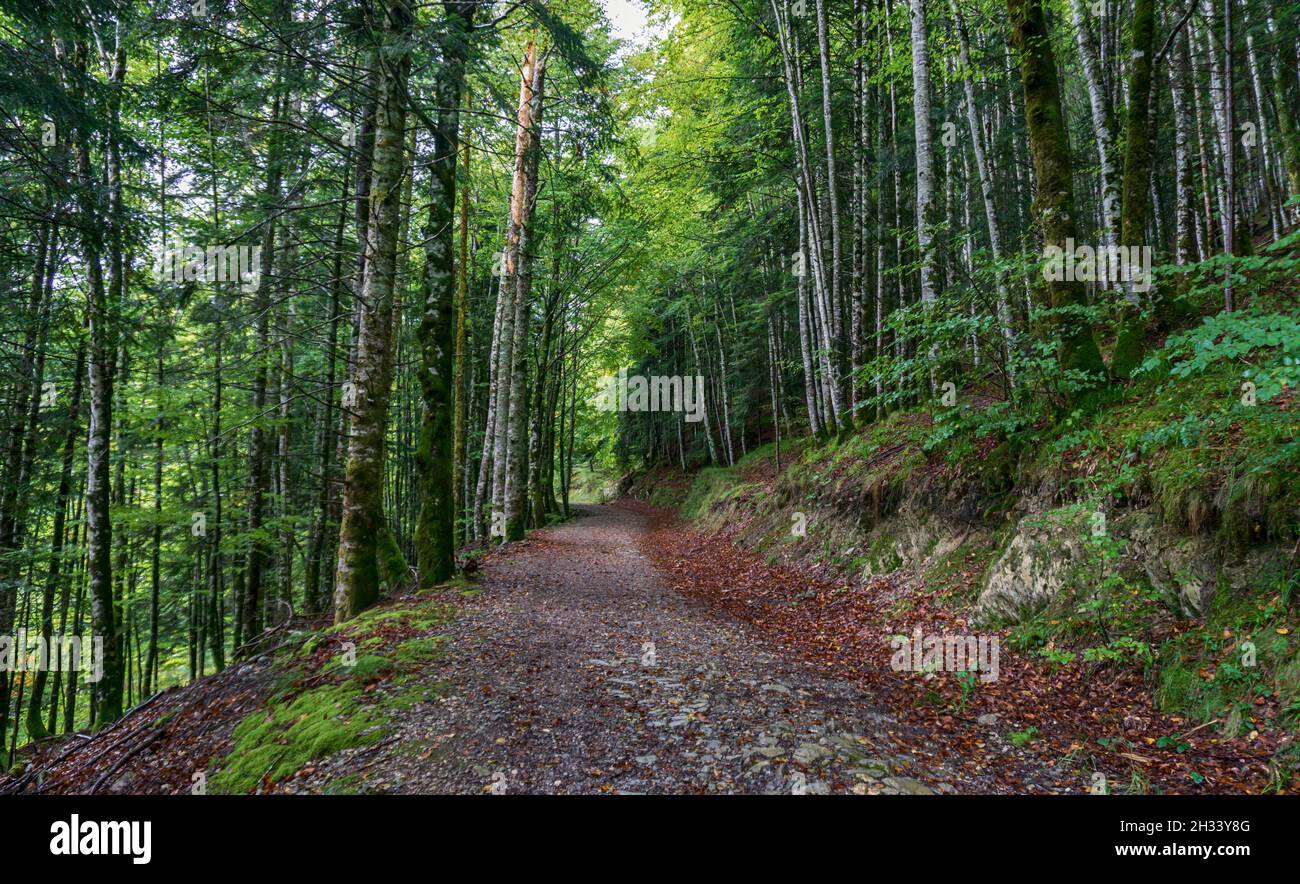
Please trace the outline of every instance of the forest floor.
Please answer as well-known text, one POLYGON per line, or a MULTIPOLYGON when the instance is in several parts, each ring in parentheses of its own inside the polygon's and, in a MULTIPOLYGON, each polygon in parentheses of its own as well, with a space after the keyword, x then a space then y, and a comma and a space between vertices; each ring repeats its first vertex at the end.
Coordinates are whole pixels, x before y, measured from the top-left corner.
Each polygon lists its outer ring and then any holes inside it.
MULTIPOLYGON (((367 776, 353 784, 363 792, 631 793, 910 793, 1012 791, 989 771, 970 770, 932 746, 941 736, 901 724, 858 682, 837 677, 808 662, 788 658, 759 631, 676 591, 651 556, 664 528, 689 537, 695 533, 663 512, 629 502, 580 508, 577 519, 542 530, 487 561, 480 589, 447 628, 452 640, 436 675, 453 686, 439 703, 420 705, 400 721, 391 744, 367 762, 367 776)), ((323 791, 353 768, 343 752, 293 784, 293 791, 323 791)), ((1015 788, 1043 791, 1054 778, 1033 759, 1015 788)))
POLYGON ((579 507, 576 519, 540 530, 486 558, 475 586, 407 594, 365 614, 355 626, 315 632, 296 650, 267 653, 182 689, 166 692, 110 730, 42 747, 20 780, 0 778, 0 791, 185 793, 199 770, 212 777, 213 790, 300 793, 880 793, 1084 791, 1086 784, 1070 769, 1010 743, 992 718, 961 737, 892 709, 872 683, 801 655, 716 599, 792 594, 789 575, 732 558, 747 553, 722 548, 665 511, 627 500, 613 505, 579 507), (336 639, 353 638, 364 652, 348 676, 338 667, 336 639), (681 573, 705 574, 719 584, 705 593, 682 591, 681 573))
MULTIPOLYGON (((1264 681, 1245 696, 1253 726, 1227 735, 1216 716, 1195 717, 1160 708, 1150 672, 1145 667, 1076 659, 1066 666, 1027 651, 1009 626, 978 630, 1000 641, 999 675, 990 681, 963 673, 896 671, 893 640, 900 635, 963 636, 975 631, 969 613, 989 560, 979 545, 964 545, 919 572, 900 567, 887 574, 867 577, 826 554, 826 544, 803 545, 801 554, 781 553, 754 541, 789 511, 765 512, 759 501, 780 499, 773 462, 767 456, 735 470, 690 476, 671 470, 646 475, 632 492, 640 497, 653 488, 651 499, 670 510, 633 502, 652 516, 651 557, 679 592, 754 627, 786 655, 853 682, 911 729, 931 736, 913 747, 914 753, 960 766, 972 783, 995 779, 995 786, 980 791, 1051 791, 1131 794, 1300 793, 1300 777, 1277 767, 1293 739, 1287 727, 1261 727, 1277 720, 1279 701, 1264 681), (683 526, 676 513, 686 513, 700 529, 683 526)), ((1214 663, 1197 663, 1199 678, 1212 680, 1214 663)), ((1175 625, 1194 637, 1200 622, 1188 619, 1175 625)), ((1207 627, 1230 636, 1242 628, 1220 624, 1207 627)), ((1278 622, 1277 635, 1289 632, 1278 622)))

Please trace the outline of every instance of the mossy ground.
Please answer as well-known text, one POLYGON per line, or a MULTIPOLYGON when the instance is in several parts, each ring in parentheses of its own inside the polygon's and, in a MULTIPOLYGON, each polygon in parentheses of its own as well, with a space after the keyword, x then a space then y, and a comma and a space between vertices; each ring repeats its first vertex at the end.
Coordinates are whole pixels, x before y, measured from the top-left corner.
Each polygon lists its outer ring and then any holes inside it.
MULTIPOLYGON (((312 763, 343 750, 361 748, 382 741, 390 728, 390 720, 423 700, 446 693, 450 685, 436 678, 438 661, 444 656, 450 637, 439 631, 455 616, 455 606, 448 597, 469 585, 463 579, 369 609, 353 619, 312 634, 296 651, 283 653, 274 663, 278 670, 277 687, 263 707, 246 716, 235 728, 229 751, 216 762, 207 782, 210 792, 218 794, 245 794, 273 787, 312 763)), ((351 790, 347 782, 337 782, 332 788, 343 793, 351 790)))

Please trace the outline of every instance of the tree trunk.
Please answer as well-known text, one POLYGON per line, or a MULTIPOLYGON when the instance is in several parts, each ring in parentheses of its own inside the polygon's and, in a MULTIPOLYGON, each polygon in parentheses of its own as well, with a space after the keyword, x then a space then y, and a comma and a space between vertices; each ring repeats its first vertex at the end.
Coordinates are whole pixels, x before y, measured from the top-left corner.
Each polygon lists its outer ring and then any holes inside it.
MULTIPOLYGON (((93 698, 98 722, 107 724, 122 714, 122 658, 115 614, 112 582, 110 500, 110 436, 113 394, 112 364, 115 342, 110 318, 111 308, 104 282, 102 258, 104 220, 96 204, 97 183, 90 164, 90 132, 80 132, 78 154, 83 252, 89 298, 89 344, 88 381, 90 409, 87 449, 86 536, 93 635, 102 638, 104 662, 102 678, 94 683, 93 698)), ((84 63, 84 45, 77 49, 84 63)))
MULTIPOLYGON (((1118 175, 1115 166, 1115 150, 1112 132, 1113 114, 1109 94, 1102 76, 1102 69, 1098 61, 1097 48, 1090 32, 1085 4, 1089 0, 1071 0, 1071 10, 1082 69, 1089 97, 1089 104, 1099 165, 1103 245, 1112 245, 1119 231, 1120 211, 1120 196, 1117 184, 1118 175)), ((1101 30, 1106 29, 1107 17, 1103 15, 1100 19, 1101 30)))
MULTIPOLYGON (((1155 24, 1155 0, 1134 0, 1129 78, 1121 224, 1119 245, 1124 248, 1141 248, 1147 245, 1146 231, 1148 202, 1154 153, 1154 134, 1150 121, 1155 24)), ((1128 378, 1143 357, 1145 329, 1138 311, 1139 298, 1134 295, 1131 281, 1126 281, 1125 287, 1129 294, 1112 358, 1111 371, 1115 378, 1128 378)))
POLYGON ((405 152, 405 105, 403 99, 409 67, 409 36, 412 26, 412 15, 403 0, 390 0, 387 7, 380 91, 377 105, 365 271, 360 300, 360 325, 353 382, 343 405, 351 414, 335 585, 335 622, 344 622, 379 599, 381 546, 388 535, 383 509, 384 438, 391 383, 390 359, 398 232, 400 226, 402 181, 407 172, 405 152))
POLYGON ((508 542, 524 538, 526 515, 526 495, 528 400, 526 343, 528 339, 533 256, 536 250, 532 220, 538 183, 538 169, 546 58, 534 49, 529 84, 521 93, 519 125, 525 139, 523 188, 518 201, 513 201, 512 216, 518 231, 518 259, 515 274, 514 316, 513 329, 514 338, 508 377, 510 392, 504 497, 505 538, 508 542))
MULTIPOLYGON (((1056 62, 1051 46, 1041 0, 1006 0, 1012 31, 1012 43, 1020 55, 1026 121, 1037 186, 1035 213, 1045 247, 1065 249, 1067 241, 1075 238, 1077 231, 1071 162, 1066 138, 1056 62)), ((1089 378, 1084 387, 1095 385, 1105 377, 1105 366, 1090 324, 1065 311, 1087 305, 1082 283, 1061 280, 1046 282, 1049 306, 1056 312, 1053 319, 1059 362, 1063 370, 1085 372, 1089 378)))
MULTIPOLYGON (((453 553, 464 542, 463 513, 465 509, 464 478, 467 473, 465 429, 466 420, 470 417, 466 400, 466 359, 469 250, 469 233, 470 167, 471 151, 469 127, 467 121, 461 140, 461 192, 459 258, 457 270, 457 283, 453 402, 455 406, 453 428, 452 462, 453 510, 453 553)), ((470 96, 467 88, 465 99, 467 111, 470 107, 470 96)))
MULTIPOLYGON (((966 116, 974 154, 989 235, 991 256, 995 262, 1000 262, 1003 255, 1000 226, 997 215, 991 166, 984 145, 983 128, 979 119, 972 78, 973 72, 969 52, 969 39, 963 18, 955 0, 950 0, 959 38, 959 52, 966 116)), ((1014 339, 1010 313, 1008 293, 1004 275, 999 271, 997 278, 997 315, 1006 350, 1007 358, 1011 356, 1014 339)))
POLYGON ((936 297, 936 263, 933 236, 934 190, 934 169, 931 112, 931 84, 926 17, 926 0, 909 0, 911 29, 916 177, 916 224, 920 257, 920 299, 925 306, 933 303, 936 297))
MULTIPOLYGON (((436 81, 437 120, 433 132, 429 214, 425 234, 425 262, 422 283, 423 309, 419 332, 422 371, 420 377, 423 412, 415 457, 420 508, 415 531, 417 565, 421 587, 432 586, 449 578, 455 571, 455 471, 458 455, 454 435, 457 409, 462 407, 463 381, 453 389, 454 360, 458 359, 463 372, 464 325, 462 285, 459 322, 454 322, 456 287, 453 244, 461 97, 470 30, 478 2, 446 2, 446 39, 436 81)), ((462 212, 462 242, 468 217, 466 207, 462 212)), ((461 269, 463 273, 467 250, 462 243, 461 269)), ((463 428, 459 442, 463 448, 463 428)))

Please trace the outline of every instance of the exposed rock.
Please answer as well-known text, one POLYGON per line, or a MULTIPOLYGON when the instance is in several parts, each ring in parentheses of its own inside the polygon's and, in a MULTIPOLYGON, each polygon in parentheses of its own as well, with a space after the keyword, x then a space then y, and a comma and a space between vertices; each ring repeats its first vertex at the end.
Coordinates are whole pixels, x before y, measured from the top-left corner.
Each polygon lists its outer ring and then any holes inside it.
POLYGON ((793 757, 796 761, 809 766, 816 766, 833 756, 833 751, 817 743, 805 742, 794 752, 793 757))
POLYGON ((1179 601, 1186 616, 1201 616, 1206 612, 1217 591, 1242 592, 1252 589, 1259 575, 1267 572, 1269 561, 1284 558, 1287 552, 1276 546, 1262 545, 1243 550, 1226 549, 1210 535, 1184 535, 1160 524, 1152 513, 1140 512, 1125 518, 1118 527, 1129 541, 1125 558, 1154 588, 1179 601))
POLYGON ((923 795, 930 795, 935 794, 934 790, 922 783, 914 779, 905 777, 890 777, 883 780, 885 786, 904 794, 923 795))
MULTIPOLYGON (((1101 560, 1098 554, 1088 550, 1093 514, 1076 507, 1025 517, 1014 531, 1011 540, 989 571, 976 610, 976 623, 996 619, 1018 621, 1059 599, 1087 594, 1095 584, 1098 575, 1091 573, 1101 560)), ((1265 572, 1267 560, 1280 556, 1279 548, 1263 546, 1228 554, 1211 534, 1184 535, 1159 523, 1150 511, 1128 512, 1102 528, 1119 542, 1121 555, 1114 565, 1127 580, 1148 583, 1175 603, 1184 617, 1202 616, 1218 590, 1237 592, 1248 590, 1258 574, 1265 572)))
POLYGON ((1067 514, 1053 513, 1023 519, 1003 552, 990 569, 984 589, 978 600, 976 621, 998 618, 1015 621, 1042 609, 1065 588, 1072 569, 1081 561, 1087 525, 1081 513, 1073 511, 1067 514))

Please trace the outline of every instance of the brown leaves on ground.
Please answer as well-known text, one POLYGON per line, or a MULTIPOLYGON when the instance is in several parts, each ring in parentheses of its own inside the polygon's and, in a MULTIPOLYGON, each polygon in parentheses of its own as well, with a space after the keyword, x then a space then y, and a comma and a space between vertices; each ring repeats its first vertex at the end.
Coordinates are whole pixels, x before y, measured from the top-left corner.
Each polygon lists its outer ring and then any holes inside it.
POLYGON ((1129 788, 1174 793, 1267 791, 1275 737, 1257 733, 1234 739, 1223 739, 1214 728, 1154 710, 1151 687, 1138 671, 1112 664, 1076 662, 1056 667, 1011 652, 1002 634, 999 679, 975 684, 966 697, 952 673, 921 674, 891 670, 891 635, 910 635, 918 625, 925 635, 969 634, 973 631, 948 597, 956 589, 971 589, 979 577, 974 571, 957 573, 958 586, 919 586, 903 572, 867 581, 839 578, 797 566, 773 565, 731 541, 743 526, 734 524, 712 537, 694 530, 669 513, 632 500, 621 504, 651 516, 651 530, 643 549, 679 591, 762 629, 784 647, 838 675, 862 680, 905 722, 924 724, 934 736, 931 749, 971 770, 992 771, 998 782, 1022 790, 1086 791, 1096 770, 1104 774, 1111 792, 1129 788), (1054 782, 1041 782, 1042 761, 1058 775, 1054 782), (1023 753, 1007 744, 1012 733, 1023 743, 1023 753), (1040 756, 1039 764, 1027 763, 1026 752, 1040 756))
POLYGON ((188 794, 195 787, 194 774, 206 769, 211 759, 227 751, 235 725, 260 706, 273 688, 272 670, 264 657, 253 661, 233 664, 218 674, 203 678, 185 687, 168 689, 131 709, 123 718, 94 734, 73 733, 20 750, 29 763, 23 775, 0 779, 0 794, 188 794))

